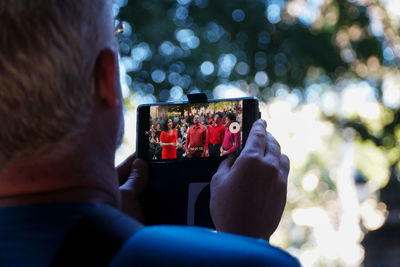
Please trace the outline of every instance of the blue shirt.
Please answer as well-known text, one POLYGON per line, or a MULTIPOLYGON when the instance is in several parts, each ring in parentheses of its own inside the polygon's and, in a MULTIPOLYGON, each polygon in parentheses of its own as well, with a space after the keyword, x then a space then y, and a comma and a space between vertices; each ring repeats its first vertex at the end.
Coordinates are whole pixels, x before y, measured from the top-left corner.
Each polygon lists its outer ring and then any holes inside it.
POLYGON ((88 211, 96 206, 95 204, 85 203, 59 203, 55 204, 44 204, 4 208, 0 208, 0 266, 48 266, 65 236, 75 223, 88 211))
MULTIPOLYGON (((117 253, 112 262, 111 266, 168 266, 299 266, 298 261, 286 252, 262 240, 224 233, 216 233, 209 229, 197 227, 171 226, 152 226, 142 228, 129 238, 117 253)), ((43 204, 24 206, 0 208, 0 266, 49 266, 57 250, 62 243, 67 233, 84 214, 99 205, 87 203, 58 203, 56 204, 43 204)))

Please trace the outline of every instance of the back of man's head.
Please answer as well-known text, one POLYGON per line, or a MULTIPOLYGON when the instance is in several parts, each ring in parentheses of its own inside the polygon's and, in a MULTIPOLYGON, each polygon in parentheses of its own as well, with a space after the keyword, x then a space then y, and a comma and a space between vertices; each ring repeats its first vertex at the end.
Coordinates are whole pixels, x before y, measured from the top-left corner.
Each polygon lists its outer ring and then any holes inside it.
POLYGON ((102 25, 102 20, 111 15, 111 8, 107 6, 106 1, 96 0, 74 1, 50 0, 0 0, 0 7, 0 168, 8 160, 30 154, 50 144, 58 141, 67 134, 86 122, 94 104, 93 99, 94 90, 92 74, 98 53, 111 39, 113 31, 112 25, 102 25))

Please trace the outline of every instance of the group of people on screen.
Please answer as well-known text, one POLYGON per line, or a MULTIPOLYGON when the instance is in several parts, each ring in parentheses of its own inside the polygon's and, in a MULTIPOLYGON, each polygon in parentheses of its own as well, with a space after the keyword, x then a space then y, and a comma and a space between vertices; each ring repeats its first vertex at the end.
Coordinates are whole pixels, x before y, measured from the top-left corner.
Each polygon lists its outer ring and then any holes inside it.
POLYGON ((205 116, 198 114, 188 117, 183 116, 179 117, 177 116, 155 119, 151 120, 151 127, 149 133, 149 157, 154 160, 161 159, 191 158, 212 157, 218 157, 233 153, 237 153, 241 145, 241 133, 240 118, 233 112, 230 111, 226 112, 218 112, 205 116))

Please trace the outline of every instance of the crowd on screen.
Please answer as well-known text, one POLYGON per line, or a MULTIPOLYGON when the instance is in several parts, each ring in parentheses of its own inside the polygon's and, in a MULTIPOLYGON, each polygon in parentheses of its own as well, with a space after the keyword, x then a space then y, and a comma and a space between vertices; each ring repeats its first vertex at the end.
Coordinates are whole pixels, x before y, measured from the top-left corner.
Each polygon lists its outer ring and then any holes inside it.
POLYGON ((201 113, 191 113, 186 116, 180 116, 178 115, 161 117, 152 119, 149 134, 149 148, 150 158, 154 160, 159 159, 193 158, 222 156, 233 153, 237 153, 241 145, 241 112, 235 112, 231 109, 226 111, 205 114, 201 113))

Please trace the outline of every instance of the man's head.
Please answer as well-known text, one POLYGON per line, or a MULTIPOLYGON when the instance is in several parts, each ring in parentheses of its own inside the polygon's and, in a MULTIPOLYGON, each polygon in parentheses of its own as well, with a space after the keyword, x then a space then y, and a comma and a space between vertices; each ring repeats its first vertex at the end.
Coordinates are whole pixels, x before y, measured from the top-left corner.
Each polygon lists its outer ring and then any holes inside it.
POLYGON ((223 113, 221 112, 217 112, 216 114, 215 112, 214 119, 214 123, 216 124, 220 124, 221 120, 223 117, 223 113))
POLYGON ((231 123, 236 121, 236 116, 232 113, 227 113, 225 117, 225 127, 227 128, 229 127, 231 123))
POLYGON ((106 202, 118 205, 120 198, 114 165, 115 151, 121 136, 123 123, 122 110, 122 99, 119 82, 117 50, 112 13, 112 2, 107 0, 66 1, 62 0, 1 0, 0 5, 0 121, 2 125, 0 129, 0 199, 24 199, 23 204, 32 201, 44 201, 40 196, 46 195, 49 199, 106 202))
POLYGON ((103 71, 95 68, 99 60, 112 61, 109 54, 104 59, 99 58, 100 51, 114 46, 112 16, 110 2, 99 0, 71 1, 51 0, 1 0, 0 5, 0 119, 2 126, 0 130, 0 169, 6 160, 31 154, 37 150, 57 142, 70 133, 79 129, 87 123, 95 105, 96 85, 99 81, 95 76, 96 71, 103 71))
POLYGON ((193 123, 196 125, 198 125, 200 122, 200 116, 197 114, 195 114, 193 119, 193 123))

